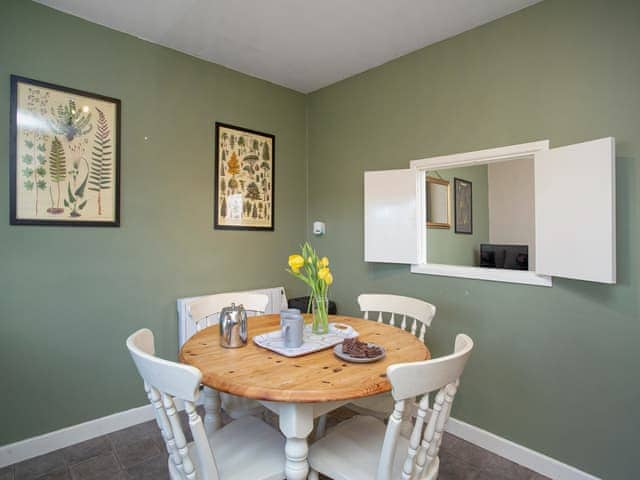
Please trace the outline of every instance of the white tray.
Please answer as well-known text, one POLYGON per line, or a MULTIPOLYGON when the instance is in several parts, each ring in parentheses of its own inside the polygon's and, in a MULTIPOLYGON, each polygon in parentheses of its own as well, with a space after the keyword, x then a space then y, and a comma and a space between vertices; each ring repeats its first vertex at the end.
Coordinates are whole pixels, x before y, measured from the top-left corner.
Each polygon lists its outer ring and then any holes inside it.
POLYGON ((253 341, 257 345, 287 357, 295 357, 308 354, 335 346, 347 338, 358 337, 358 332, 354 329, 346 324, 336 323, 329 323, 329 332, 323 335, 313 334, 311 331, 311 324, 305 325, 303 332, 303 343, 300 347, 294 348, 285 348, 283 338, 280 330, 254 336, 253 341), (347 328, 343 329, 336 328, 336 325, 347 328))

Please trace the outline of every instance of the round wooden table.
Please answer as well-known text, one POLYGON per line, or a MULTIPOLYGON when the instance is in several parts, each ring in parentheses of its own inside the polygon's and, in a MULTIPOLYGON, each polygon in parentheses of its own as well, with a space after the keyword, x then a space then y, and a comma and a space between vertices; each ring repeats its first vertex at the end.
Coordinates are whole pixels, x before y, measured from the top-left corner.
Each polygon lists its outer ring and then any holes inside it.
MULTIPOLYGON (((337 358, 333 353, 332 348, 299 357, 289 358, 257 346, 252 342, 253 336, 279 329, 279 314, 250 317, 248 324, 249 343, 243 348, 227 349, 220 346, 218 325, 210 327, 197 333, 184 344, 180 352, 180 361, 195 366, 202 372, 204 384, 210 398, 205 398, 206 415, 218 416, 213 420, 205 418, 205 425, 220 425, 218 409, 220 404, 217 392, 223 392, 257 400, 267 408, 278 414, 280 429, 287 439, 285 450, 287 480, 305 480, 308 473, 307 454, 308 450, 307 439, 313 428, 313 419, 356 399, 391 391, 391 386, 386 377, 386 368, 392 364, 430 359, 430 354, 426 346, 412 334, 396 327, 364 319, 342 316, 330 316, 329 321, 348 324, 358 331, 360 340, 381 344, 386 350, 385 358, 377 362, 365 364, 349 363, 337 358)), ((310 316, 305 315, 305 321, 310 322, 310 316)))

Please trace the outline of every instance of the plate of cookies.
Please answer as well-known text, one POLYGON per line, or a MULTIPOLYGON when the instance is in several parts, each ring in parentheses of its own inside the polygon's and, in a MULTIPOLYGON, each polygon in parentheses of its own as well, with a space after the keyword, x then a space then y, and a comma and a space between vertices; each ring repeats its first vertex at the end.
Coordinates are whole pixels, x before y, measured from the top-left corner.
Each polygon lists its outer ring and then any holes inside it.
POLYGON ((372 343, 359 341, 357 337, 345 339, 343 342, 334 347, 334 354, 341 359, 349 362, 358 363, 364 363, 375 362, 385 357, 385 351, 382 346, 372 343))

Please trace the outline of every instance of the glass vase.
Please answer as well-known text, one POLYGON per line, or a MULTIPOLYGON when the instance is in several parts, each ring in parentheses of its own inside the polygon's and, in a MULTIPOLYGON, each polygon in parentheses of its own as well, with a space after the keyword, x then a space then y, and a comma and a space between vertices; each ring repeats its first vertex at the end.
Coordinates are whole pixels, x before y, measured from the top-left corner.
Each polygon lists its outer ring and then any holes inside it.
POLYGON ((312 333, 317 334, 324 334, 328 333, 328 306, 329 302, 326 294, 324 295, 314 295, 312 298, 312 333))

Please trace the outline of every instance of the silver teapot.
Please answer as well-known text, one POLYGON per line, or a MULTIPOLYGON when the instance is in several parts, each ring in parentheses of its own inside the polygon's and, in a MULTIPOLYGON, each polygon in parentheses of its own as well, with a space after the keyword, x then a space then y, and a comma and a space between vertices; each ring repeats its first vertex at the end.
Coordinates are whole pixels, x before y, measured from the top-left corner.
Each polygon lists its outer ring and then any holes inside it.
POLYGON ((222 309, 219 315, 220 341, 221 346, 225 348, 236 348, 241 347, 247 344, 248 337, 247 324, 247 313, 241 304, 236 306, 233 302, 230 307, 226 307, 222 309))

